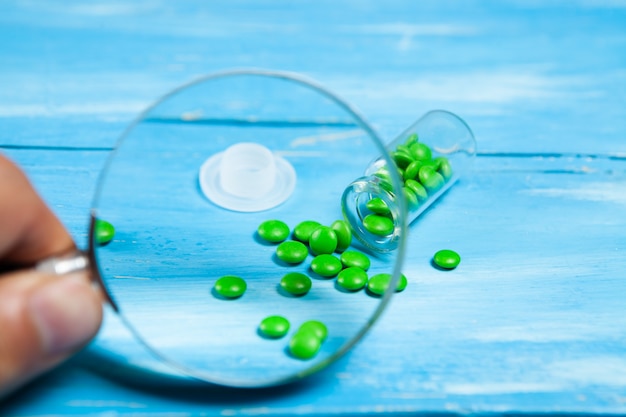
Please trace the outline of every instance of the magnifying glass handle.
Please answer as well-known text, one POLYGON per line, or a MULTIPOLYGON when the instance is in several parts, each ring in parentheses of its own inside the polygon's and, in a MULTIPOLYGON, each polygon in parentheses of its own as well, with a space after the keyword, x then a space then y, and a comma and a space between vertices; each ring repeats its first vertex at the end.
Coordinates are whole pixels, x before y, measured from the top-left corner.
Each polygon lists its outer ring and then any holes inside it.
POLYGON ((89 259, 87 254, 79 250, 74 251, 61 256, 50 257, 39 262, 34 266, 37 271, 56 275, 63 275, 83 270, 89 267, 89 259))
POLYGON ((92 280, 103 289, 105 299, 115 312, 119 311, 117 304, 113 300, 103 284, 102 280, 96 268, 92 268, 95 263, 95 261, 88 251, 82 251, 77 249, 65 254, 47 258, 35 264, 34 269, 38 271, 54 275, 63 275, 90 269, 92 273, 92 280))
POLYGON ((85 269, 89 267, 89 258, 87 253, 79 250, 74 250, 65 254, 51 257, 42 260, 35 263, 4 264, 0 265, 0 274, 4 274, 27 269, 34 269, 38 271, 55 275, 62 275, 67 274, 85 269))

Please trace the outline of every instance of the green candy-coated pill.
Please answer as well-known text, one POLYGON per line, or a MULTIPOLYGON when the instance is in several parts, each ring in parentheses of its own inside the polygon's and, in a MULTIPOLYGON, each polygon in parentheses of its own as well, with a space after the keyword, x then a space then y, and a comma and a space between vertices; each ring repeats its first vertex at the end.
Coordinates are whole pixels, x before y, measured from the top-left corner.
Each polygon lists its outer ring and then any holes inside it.
POLYGON ((368 214, 363 220, 363 225, 367 231, 375 235, 382 236, 388 236, 393 232, 394 228, 394 223, 390 218, 374 214, 368 214))
POLYGON ((368 277, 366 272, 363 269, 355 267, 350 267, 343 270, 338 274, 337 279, 337 284, 343 288, 350 291, 356 291, 362 289, 366 285, 368 277))
POLYGON ((417 208, 418 204, 418 199, 415 193, 409 188, 405 186, 404 188, 403 186, 403 191, 406 202, 407 205, 409 209, 413 209, 417 208))
POLYGON ((394 161, 399 168, 406 168, 414 159, 411 154, 406 152, 400 151, 396 151, 391 153, 391 155, 394 161))
POLYGON ((415 143, 418 142, 418 136, 416 133, 412 133, 414 134, 409 135, 405 141, 405 145, 408 147, 409 147, 415 143))
POLYGON ((312 251, 315 255, 324 254, 330 254, 334 252, 337 248, 338 242, 337 236, 334 230, 329 227, 325 226, 321 226, 313 231, 309 240, 309 245, 312 251))
POLYGON ((345 251, 350 245, 352 241, 352 233, 350 228, 346 222, 342 220, 337 220, 331 224, 331 228, 335 233, 337 238, 337 242, 336 251, 341 252, 345 251))
POLYGON ((400 144, 396 146, 396 151, 406 153, 410 155, 411 153, 409 147, 405 144, 400 144))
POLYGON ((405 187, 411 190, 415 194, 418 199, 418 201, 423 201, 427 199, 428 198, 428 194, 426 190, 423 185, 416 181, 411 179, 410 179, 405 182, 405 187))
POLYGON ((424 162, 420 161, 417 160, 410 163, 405 170, 404 175, 403 177, 405 181, 410 179, 414 179, 417 177, 419 170, 422 166, 424 162))
MULTIPOLYGON (((372 276, 367 283, 367 288, 370 293, 376 295, 383 295, 389 286, 391 279, 391 275, 386 273, 383 273, 372 276)), ((406 287, 408 282, 406 277, 402 273, 396 287, 396 292, 403 291, 406 287)))
POLYGON ((437 251, 433 257, 434 264, 441 268, 446 269, 452 269, 456 268, 459 264, 461 259, 459 254, 452 250, 445 249, 443 250, 437 251))
POLYGON ((385 167, 381 167, 381 168, 377 170, 374 174, 376 176, 388 182, 391 182, 391 176, 387 168, 385 167))
POLYGON ((391 178, 391 177, 385 167, 378 171, 373 175, 375 176, 379 179, 378 184, 381 188, 386 190, 388 191, 392 191, 393 189, 393 184, 391 178))
POLYGON ((311 235, 315 229, 322 225, 319 222, 308 220, 300 223, 294 228, 293 233, 293 237, 301 242, 308 243, 311 235))
POLYGON ((432 157, 432 153, 429 147, 422 143, 414 143, 409 147, 411 151, 413 158, 417 160, 430 160, 432 157))
POLYGON ((322 342, 327 338, 328 332, 326 325, 319 321, 314 320, 310 320, 303 323, 299 328, 297 332, 300 333, 308 332, 311 333, 322 342))
POLYGON ((439 159, 435 158, 424 162, 425 165, 429 165, 433 167, 436 171, 439 169, 441 161, 439 159))
POLYGON ((95 240, 98 245, 104 245, 110 242, 113 238, 115 234, 115 230, 114 226, 110 223, 104 220, 96 219, 95 221, 94 230, 95 240))
POLYGON ((265 240, 272 243, 278 243, 284 241, 289 235, 290 231, 288 226, 283 222, 279 220, 267 220, 260 224, 257 229, 257 232, 260 237, 265 240))
POLYGON ((453 174, 452 167, 448 159, 444 157, 439 157, 434 159, 437 161, 438 165, 438 171, 443 177, 446 181, 450 179, 451 178, 453 174))
POLYGON ((218 279, 214 285, 214 289, 217 294, 225 298, 237 298, 243 295, 247 288, 247 284, 242 278, 235 276, 227 275, 229 276, 224 276, 218 279))
POLYGON ((445 180, 444 180, 443 176, 436 172, 435 175, 434 175, 430 177, 425 181, 423 183, 424 188, 426 189, 428 193, 432 194, 438 191, 439 189, 445 185, 445 180))
POLYGON ((311 279, 307 276, 301 273, 294 272, 286 274, 281 280, 280 283, 281 288, 290 294, 298 296, 306 294, 311 288, 312 284, 311 279))
POLYGON ((369 200, 366 204, 366 208, 372 212, 376 214, 383 215, 385 216, 390 214, 390 210, 387 204, 383 199, 377 197, 369 200))
POLYGON ((302 242, 296 241, 285 241, 280 244, 276 249, 276 256, 284 262, 291 264, 296 264, 300 263, 304 261, 308 255, 308 249, 302 242))
POLYGON ((408 281, 405 275, 404 274, 400 274, 400 277, 398 283, 396 287, 396 292, 400 292, 404 290, 407 286, 408 285, 408 281))
POLYGON ((317 354, 320 349, 322 341, 311 332, 296 332, 291 338, 289 342, 289 351, 292 356, 298 359, 305 360, 311 359, 317 354))
POLYGON ((364 254, 359 252, 353 251, 347 251, 341 254, 340 260, 345 268, 356 267, 366 271, 369 269, 371 263, 369 258, 364 254))
POLYGON ((314 258, 311 264, 311 269, 317 274, 323 277, 332 277, 337 275, 342 269, 342 264, 340 260, 336 257, 332 255, 328 254, 321 254, 314 258))
POLYGON ((432 194, 441 188, 445 183, 445 181, 442 175, 438 173, 432 165, 426 165, 419 169, 418 177, 421 183, 427 191, 427 192, 432 194))
POLYGON ((437 171, 436 171, 435 167, 430 164, 425 164, 419 169, 418 176, 419 181, 423 184, 425 182, 436 175, 437 175, 437 171))
POLYGON ((260 324, 258 329, 260 334, 266 337, 271 338, 280 338, 286 335, 290 327, 289 321, 285 318, 281 316, 268 316, 262 320, 260 324))

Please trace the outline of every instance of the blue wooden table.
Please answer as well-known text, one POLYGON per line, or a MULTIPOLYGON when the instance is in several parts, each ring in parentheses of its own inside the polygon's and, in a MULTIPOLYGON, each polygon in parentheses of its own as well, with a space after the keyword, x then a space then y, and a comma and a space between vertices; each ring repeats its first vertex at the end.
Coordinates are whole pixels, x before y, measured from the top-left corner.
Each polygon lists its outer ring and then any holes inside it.
POLYGON ((390 140, 418 117, 434 107, 460 114, 474 130, 479 150, 472 175, 465 178, 411 227, 411 250, 404 263, 410 283, 404 292, 396 295, 378 323, 354 349, 329 368, 298 383, 275 388, 247 389, 208 387, 179 376, 146 353, 109 309, 97 340, 76 358, 21 390, 0 405, 0 414, 13 416, 62 415, 281 415, 450 413, 455 414, 545 413, 626 414, 626 6, 622 1, 532 2, 210 2, 4 2, 0 3, 0 150, 23 166, 38 189, 83 248, 86 244, 88 215, 99 174, 118 137, 138 113, 170 89, 206 73, 236 67, 257 67, 298 72, 318 80, 361 110, 385 140, 390 140), (442 273, 429 264, 433 253, 446 246, 457 250, 464 259, 456 270, 442 273))

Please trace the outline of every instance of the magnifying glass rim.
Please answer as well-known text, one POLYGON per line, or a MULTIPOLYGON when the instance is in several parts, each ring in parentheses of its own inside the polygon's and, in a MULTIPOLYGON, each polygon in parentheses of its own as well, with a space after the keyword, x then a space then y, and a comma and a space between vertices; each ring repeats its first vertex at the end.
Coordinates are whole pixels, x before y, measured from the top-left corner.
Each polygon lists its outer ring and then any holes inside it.
MULTIPOLYGON (((116 156, 121 144, 151 111, 170 98, 186 89, 211 80, 234 76, 255 76, 282 79, 316 91, 332 101, 348 113, 353 116, 357 123, 372 139, 388 166, 395 166, 381 139, 374 129, 357 110, 337 95, 315 81, 297 73, 251 68, 225 70, 208 74, 181 85, 162 96, 138 115, 124 131, 118 139, 103 168, 99 175, 90 213, 89 242, 88 254, 90 267, 94 278, 104 291, 106 300, 132 334, 147 350, 161 361, 184 373, 185 375, 203 382, 225 386, 248 388, 281 385, 301 379, 322 369, 334 362, 352 348, 366 333, 380 316, 391 299, 400 276, 405 253, 407 222, 406 206, 403 193, 397 193, 396 197, 399 205, 401 231, 397 251, 397 255, 390 284, 375 310, 359 331, 330 356, 304 370, 285 377, 266 380, 256 383, 237 383, 212 377, 205 372, 190 368, 159 352, 158 348, 152 347, 119 308, 111 292, 105 283, 97 261, 96 250, 95 227, 97 216, 97 209, 101 194, 103 184, 112 162, 116 156)), ((401 181, 397 172, 390 170, 392 183, 395 189, 401 190, 401 181)))

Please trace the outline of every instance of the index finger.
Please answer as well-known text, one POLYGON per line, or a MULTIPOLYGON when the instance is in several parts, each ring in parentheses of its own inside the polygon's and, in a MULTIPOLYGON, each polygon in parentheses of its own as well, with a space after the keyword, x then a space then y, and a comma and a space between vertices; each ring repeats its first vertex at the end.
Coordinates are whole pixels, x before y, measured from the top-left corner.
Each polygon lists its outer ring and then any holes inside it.
POLYGON ((37 193, 24 173, 11 161, 0 153, 0 263, 31 264, 44 258, 69 251, 75 247, 71 237, 62 224, 37 193))

